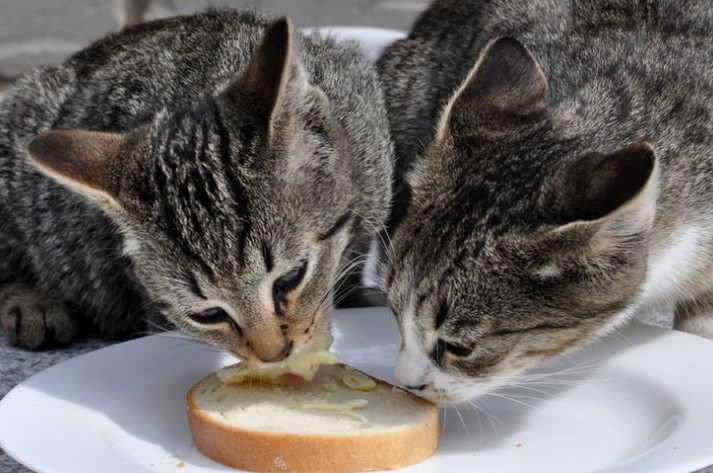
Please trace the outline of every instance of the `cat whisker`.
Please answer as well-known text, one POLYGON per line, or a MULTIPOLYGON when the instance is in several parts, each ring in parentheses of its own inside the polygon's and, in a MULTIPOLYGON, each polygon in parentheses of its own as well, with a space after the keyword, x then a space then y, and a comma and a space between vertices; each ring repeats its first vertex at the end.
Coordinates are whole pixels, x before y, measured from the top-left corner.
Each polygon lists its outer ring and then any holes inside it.
POLYGON ((169 333, 173 333, 178 336, 185 338, 190 338, 189 336, 178 330, 174 327, 165 327, 161 325, 157 322, 153 320, 147 318, 144 320, 146 324, 157 329, 158 332, 169 333))
MULTIPOLYGON (((610 336, 626 347, 632 347, 636 345, 636 343, 628 339, 627 335, 625 334, 624 327, 620 325, 613 328, 607 335, 610 336)), ((602 340, 606 339, 602 336, 602 340)))
MULTIPOLYGON (((355 262, 359 262, 360 263, 365 261, 368 259, 368 255, 357 255, 351 259, 346 261, 345 266, 351 265, 355 262)), ((345 269, 343 266, 338 274, 344 274, 345 269)))
POLYGON ((473 440, 473 438, 466 424, 465 420, 460 411, 458 407, 459 406, 454 406, 453 408, 458 416, 465 431, 467 436, 469 437, 469 439, 473 440))
MULTIPOLYGON (((339 270, 338 274, 333 280, 318 303, 316 310, 320 310, 325 309, 325 302, 332 296, 339 291, 346 281, 343 277, 344 276, 355 267, 362 263, 366 259, 366 255, 358 255, 347 262, 345 266, 339 270)), ((333 301, 330 305, 334 305, 333 301)))
POLYGON ((484 394, 487 396, 490 396, 510 401, 524 406, 539 412, 542 411, 538 407, 528 403, 514 396, 509 396, 499 392, 489 392, 484 394))
POLYGON ((169 331, 141 331, 134 334, 140 337, 146 336, 159 335, 166 338, 181 339, 181 340, 186 339, 185 335, 173 333, 169 331))
MULTIPOLYGON (((158 329, 158 335, 184 342, 175 346, 189 346, 204 351, 209 351, 213 353, 225 353, 225 351, 211 345, 201 340, 197 339, 177 330, 167 328, 153 321, 147 320, 148 324, 158 329)), ((147 330, 146 335, 156 335, 156 332, 148 332, 147 330)))
POLYGON ((495 422, 502 424, 502 423, 492 411, 490 411, 482 402, 482 405, 478 404, 476 400, 471 400, 466 402, 479 414, 478 416, 481 430, 481 438, 482 436, 482 423, 480 423, 480 415, 481 413, 488 421, 494 434, 497 439, 498 435, 498 430, 495 422))
POLYGON ((225 354, 225 352, 209 345, 203 343, 197 340, 191 339, 186 339, 182 343, 178 343, 165 350, 162 356, 166 356, 175 350, 179 349, 195 351, 207 352, 213 354, 225 354))
MULTIPOLYGON (((515 388, 533 392, 542 395, 547 397, 545 398, 552 398, 556 394, 549 392, 543 390, 535 388, 526 384, 515 384, 513 385, 507 385, 504 389, 511 388, 515 388)), ((532 397, 535 399, 540 400, 546 400, 543 398, 536 398, 532 397)))
MULTIPOLYGON (((390 260, 391 254, 390 250, 391 250, 393 246, 393 242, 387 228, 382 228, 382 230, 375 235, 379 240, 381 244, 384 249, 382 256, 390 260), (385 237, 387 241, 383 241, 385 237)), ((373 221, 372 223, 361 214, 355 210, 345 206, 345 208, 349 210, 366 222, 373 225, 373 221)))

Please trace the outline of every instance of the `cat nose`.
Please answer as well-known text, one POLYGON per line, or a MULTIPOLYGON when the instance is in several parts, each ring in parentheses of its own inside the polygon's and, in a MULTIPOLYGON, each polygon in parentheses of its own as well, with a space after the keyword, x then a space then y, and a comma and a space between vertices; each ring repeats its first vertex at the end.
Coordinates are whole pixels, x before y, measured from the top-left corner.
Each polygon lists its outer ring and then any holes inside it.
POLYGON ((258 326, 246 328, 244 331, 244 340, 246 348, 252 352, 250 358, 255 361, 259 361, 265 363, 273 363, 284 359, 291 353, 293 346, 292 342, 281 328, 279 324, 275 323, 271 324, 264 323, 258 326))
POLYGON ((266 363, 272 363, 281 361, 287 358, 290 354, 292 350, 293 346, 293 341, 287 341, 280 351, 276 356, 268 357, 264 357, 264 355, 259 354, 254 350, 253 350, 256 356, 261 362, 266 363))

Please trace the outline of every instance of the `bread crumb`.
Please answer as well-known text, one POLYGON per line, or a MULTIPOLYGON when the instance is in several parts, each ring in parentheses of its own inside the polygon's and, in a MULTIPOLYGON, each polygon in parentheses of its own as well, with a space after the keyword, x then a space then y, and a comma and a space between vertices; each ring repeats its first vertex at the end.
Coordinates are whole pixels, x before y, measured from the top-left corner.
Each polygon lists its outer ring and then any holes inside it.
POLYGON ((182 461, 180 462, 175 466, 180 469, 181 469, 185 468, 186 464, 182 461))
POLYGON ((516 448, 520 448, 524 445, 522 443, 518 443, 517 445, 516 443, 516 448))
POLYGON ((273 462, 274 466, 279 470, 283 471, 287 470, 287 466, 283 458, 279 457, 276 457, 273 462))

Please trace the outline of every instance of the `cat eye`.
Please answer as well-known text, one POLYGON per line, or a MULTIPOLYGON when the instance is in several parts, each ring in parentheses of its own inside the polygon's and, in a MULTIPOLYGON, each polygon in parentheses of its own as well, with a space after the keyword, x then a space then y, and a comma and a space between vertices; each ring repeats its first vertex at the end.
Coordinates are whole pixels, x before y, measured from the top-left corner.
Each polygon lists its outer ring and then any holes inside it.
POLYGON ((227 313, 224 309, 216 307, 217 308, 212 308, 202 312, 191 314, 190 318, 199 323, 210 325, 221 323, 227 323, 233 319, 227 313))
POLYGON ((474 347, 470 347, 458 344, 447 342, 442 339, 438 339, 433 351, 432 356, 437 365, 441 365, 444 353, 447 352, 457 357, 468 357, 473 351, 474 347))
POLYGON ((281 305, 284 304, 287 295, 297 287, 302 281, 306 272, 307 264, 306 261, 303 266, 299 268, 295 268, 276 280, 273 285, 273 299, 276 311, 280 315, 284 315, 281 305))
POLYGON ((191 314, 189 317, 196 322, 205 325, 214 325, 222 323, 226 323, 230 325, 234 332, 241 336, 243 335, 243 331, 236 321, 223 309, 218 307, 216 307, 197 313, 191 314))
POLYGON ((456 344, 445 342, 445 350, 457 357, 467 357, 472 353, 474 348, 458 344, 456 344))

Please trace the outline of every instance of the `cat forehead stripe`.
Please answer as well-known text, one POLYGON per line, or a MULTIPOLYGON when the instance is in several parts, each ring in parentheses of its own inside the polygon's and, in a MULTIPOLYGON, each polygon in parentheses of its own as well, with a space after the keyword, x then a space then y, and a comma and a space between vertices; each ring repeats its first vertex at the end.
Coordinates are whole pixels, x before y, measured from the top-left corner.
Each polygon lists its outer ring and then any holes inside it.
POLYGON ((352 215, 351 211, 346 211, 340 216, 332 226, 325 232, 319 235, 319 240, 327 240, 333 236, 347 224, 350 219, 352 215))

